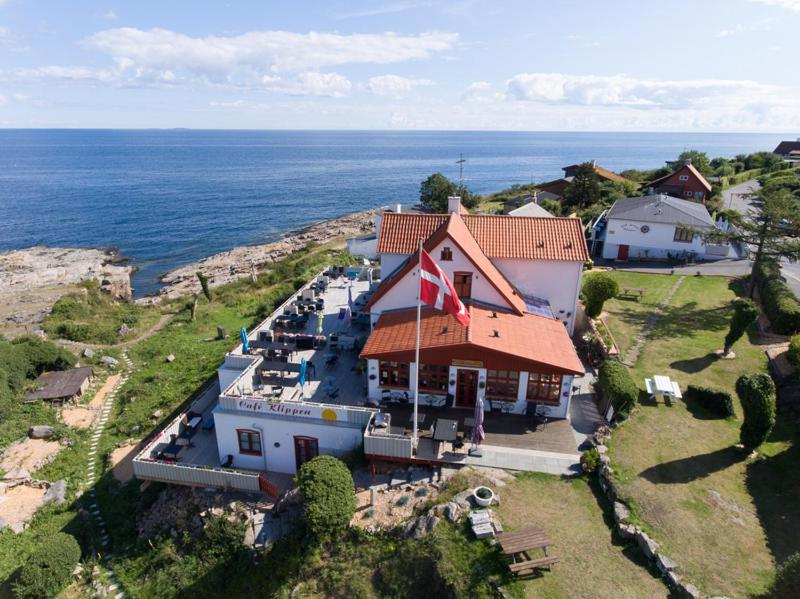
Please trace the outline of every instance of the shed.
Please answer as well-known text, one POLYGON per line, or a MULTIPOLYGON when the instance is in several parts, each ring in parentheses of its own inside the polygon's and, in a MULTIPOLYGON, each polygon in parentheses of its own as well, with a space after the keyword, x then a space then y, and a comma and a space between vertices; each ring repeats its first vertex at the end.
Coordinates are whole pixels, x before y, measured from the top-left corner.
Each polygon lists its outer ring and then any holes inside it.
POLYGON ((25 401, 30 402, 41 400, 62 405, 67 402, 81 396, 87 389, 92 377, 92 367, 79 367, 67 370, 47 372, 40 375, 35 381, 35 388, 26 394, 25 401))

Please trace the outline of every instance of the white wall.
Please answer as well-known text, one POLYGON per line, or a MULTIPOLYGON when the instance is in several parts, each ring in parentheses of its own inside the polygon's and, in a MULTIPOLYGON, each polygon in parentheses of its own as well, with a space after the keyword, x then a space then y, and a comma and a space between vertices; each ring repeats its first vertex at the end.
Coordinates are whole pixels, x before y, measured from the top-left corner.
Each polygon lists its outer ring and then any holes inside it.
POLYGON ((494 264, 521 293, 545 299, 549 302, 556 318, 567 323, 568 331, 571 335, 574 329, 575 316, 583 269, 583 263, 579 261, 504 259, 493 259, 494 264))
MULTIPOLYGON (((659 223, 649 223, 616 219, 610 219, 607 224, 605 240, 603 248, 603 259, 616 259, 618 255, 618 246, 623 245, 629 245, 629 259, 643 259, 647 257, 662 259, 666 259, 669 251, 673 255, 685 252, 694 252, 699 257, 706 257, 705 246, 700 236, 696 235, 691 243, 674 241, 675 225, 659 223), (649 227, 648 233, 642 233, 640 228, 645 225, 649 227)), ((727 257, 718 255, 708 255, 708 259, 717 259, 727 257)))
POLYGON ((234 456, 234 467, 294 474, 296 470, 294 436, 305 436, 318 438, 319 453, 340 456, 362 445, 363 441, 363 433, 361 429, 343 425, 325 424, 315 420, 304 422, 300 419, 271 418, 253 414, 237 414, 215 410, 214 417, 220 463, 224 462, 229 454, 234 456), (259 426, 263 430, 262 439, 262 456, 243 455, 239 453, 237 429, 259 430, 259 426), (277 442, 281 445, 277 448, 273 445, 277 442))
POLYGON ((380 254, 381 272, 382 278, 386 278, 400 266, 408 256, 407 254, 395 254, 384 253, 380 254))

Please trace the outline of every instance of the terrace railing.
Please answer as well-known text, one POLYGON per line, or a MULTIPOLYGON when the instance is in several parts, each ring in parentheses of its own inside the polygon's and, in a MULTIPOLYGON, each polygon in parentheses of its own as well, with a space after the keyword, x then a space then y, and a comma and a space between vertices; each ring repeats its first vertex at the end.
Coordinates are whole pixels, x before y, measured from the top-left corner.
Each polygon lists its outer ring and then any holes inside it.
POLYGON ((367 424, 364 434, 364 454, 387 457, 411 459, 412 455, 412 439, 404 435, 393 434, 384 429, 378 434, 375 433, 372 425, 372 416, 367 424))

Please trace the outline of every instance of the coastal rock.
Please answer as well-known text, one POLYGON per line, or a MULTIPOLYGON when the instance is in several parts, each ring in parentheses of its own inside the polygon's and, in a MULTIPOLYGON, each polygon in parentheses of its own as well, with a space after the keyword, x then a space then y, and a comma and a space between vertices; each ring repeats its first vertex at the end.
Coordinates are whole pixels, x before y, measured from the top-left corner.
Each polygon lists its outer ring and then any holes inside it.
POLYGON ((28 436, 33 439, 48 439, 52 437, 55 433, 55 429, 51 426, 45 425, 36 425, 30 427, 28 431, 28 436))
POLYGON ((62 479, 52 484, 47 490, 42 498, 42 503, 47 504, 55 501, 56 505, 62 505, 66 500, 66 481, 62 479))
POLYGON ((95 353, 91 348, 85 348, 83 352, 84 357, 89 358, 90 358, 94 357, 95 353))
POLYGON ((100 358, 100 362, 113 368, 117 366, 119 362, 118 361, 118 360, 110 356, 105 356, 105 355, 100 358))
POLYGON ((678 564, 673 560, 665 555, 659 554, 656 561, 656 565, 660 571, 664 574, 675 570, 678 568, 678 564))
POLYGON ((461 510, 458 504, 452 501, 445 504, 443 514, 446 519, 451 522, 456 522, 459 518, 461 514, 461 510))
POLYGON ((645 533, 642 531, 638 531, 635 538, 640 548, 646 557, 651 560, 655 559, 659 548, 658 543, 652 539, 645 533))
POLYGON ((630 516, 630 511, 626 505, 618 501, 615 501, 613 506, 614 512, 614 518, 617 523, 622 523, 627 521, 630 516))

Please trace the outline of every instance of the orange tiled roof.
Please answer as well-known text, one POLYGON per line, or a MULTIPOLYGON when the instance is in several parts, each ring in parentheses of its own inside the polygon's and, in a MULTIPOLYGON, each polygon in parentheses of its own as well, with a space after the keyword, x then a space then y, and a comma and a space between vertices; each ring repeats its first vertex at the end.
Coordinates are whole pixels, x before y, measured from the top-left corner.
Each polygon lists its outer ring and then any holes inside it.
MULTIPOLYGON (((463 327, 451 316, 432 309, 423 310, 420 328, 421 361, 427 359, 432 363, 449 362, 453 359, 472 357, 477 352, 484 359, 491 357, 501 359, 511 367, 526 367, 536 371, 569 374, 583 374, 583 368, 564 325, 557 320, 531 314, 519 315, 495 311, 475 304, 468 307, 471 317, 470 327, 463 327)), ((382 313, 361 353, 361 358, 388 359, 411 362, 414 358, 416 334, 416 309, 382 313)))
MULTIPOLYGON (((490 258, 512 258, 550 260, 585 261, 589 258, 581 221, 576 218, 525 217, 502 215, 462 215, 463 222, 485 255, 490 258)), ((410 214, 384 213, 381 223, 377 251, 383 253, 411 254, 415 251, 420 238, 427 239, 449 218, 447 214, 410 214)))

